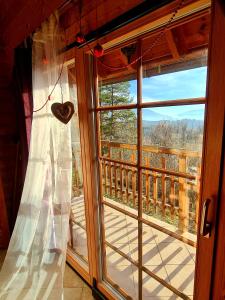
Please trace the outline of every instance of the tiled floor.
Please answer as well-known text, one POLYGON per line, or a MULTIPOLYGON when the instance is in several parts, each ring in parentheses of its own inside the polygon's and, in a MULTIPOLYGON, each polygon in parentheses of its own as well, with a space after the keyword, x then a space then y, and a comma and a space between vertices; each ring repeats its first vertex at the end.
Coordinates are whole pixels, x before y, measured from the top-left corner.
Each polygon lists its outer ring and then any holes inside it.
MULTIPOLYGON (((192 298, 194 281, 195 257, 195 248, 184 243, 170 236, 147 225, 143 224, 143 247, 142 249, 143 253, 142 260, 145 267, 183 293, 192 298)), ((106 241, 117 247, 122 252, 138 262, 138 221, 119 212, 105 205, 104 212, 104 221, 106 241)), ((126 259, 109 247, 106 247, 106 256, 107 276, 119 287, 125 290, 127 294, 136 300, 138 300, 138 269, 126 259)), ((143 300, 157 300, 180 299, 179 297, 143 271, 143 300)), ((85 224, 85 219, 83 199, 79 196, 78 200, 74 199, 73 208, 74 218, 80 222, 83 227, 85 224)), ((84 247, 86 243, 86 234, 84 230, 76 230, 74 233, 74 248, 84 247)))
MULTIPOLYGON (((143 253, 142 260, 145 267, 172 285, 177 289, 192 298, 193 293, 195 258, 195 250, 194 248, 155 229, 144 225, 143 228, 143 253)), ((138 234, 137 221, 109 207, 105 207, 105 220, 106 240, 125 254, 138 262, 138 234)), ((138 299, 137 293, 138 289, 138 269, 128 261, 109 247, 107 247, 106 256, 108 275, 116 284, 122 288, 134 299, 138 299)), ((144 272, 143 273, 143 299, 150 300, 165 299, 181 299, 165 287, 159 283, 144 272)))
MULTIPOLYGON (((71 269, 68 265, 66 265, 64 281, 64 300, 91 300, 95 299, 92 296, 92 292, 88 285, 71 269)), ((4 259, 5 253, 5 251, 1 250, 0 251, 0 268, 2 264, 4 259)))

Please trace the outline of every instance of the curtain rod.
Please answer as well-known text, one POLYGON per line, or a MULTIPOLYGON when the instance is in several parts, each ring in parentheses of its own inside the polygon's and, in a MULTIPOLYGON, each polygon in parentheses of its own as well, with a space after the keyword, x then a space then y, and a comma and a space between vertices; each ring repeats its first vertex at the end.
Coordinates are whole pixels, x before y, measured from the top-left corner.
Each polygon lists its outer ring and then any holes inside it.
POLYGON ((176 0, 145 0, 144 2, 140 4, 119 16, 100 27, 93 31, 89 33, 85 36, 85 40, 86 42, 81 45, 75 41, 66 46, 62 49, 61 48, 60 53, 66 52, 67 51, 75 47, 80 48, 81 48, 87 44, 92 42, 99 38, 103 37, 108 34, 134 21, 165 5, 175 1, 176 0))

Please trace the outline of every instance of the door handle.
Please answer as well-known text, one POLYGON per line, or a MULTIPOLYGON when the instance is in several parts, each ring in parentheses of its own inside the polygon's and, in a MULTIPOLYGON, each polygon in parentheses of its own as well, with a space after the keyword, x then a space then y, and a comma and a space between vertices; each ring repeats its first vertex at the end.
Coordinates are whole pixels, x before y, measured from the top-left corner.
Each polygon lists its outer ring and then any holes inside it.
POLYGON ((207 221, 208 213, 208 209, 211 202, 211 199, 207 198, 204 202, 202 210, 201 222, 200 229, 200 234, 204 237, 209 238, 211 235, 212 225, 213 224, 207 221))

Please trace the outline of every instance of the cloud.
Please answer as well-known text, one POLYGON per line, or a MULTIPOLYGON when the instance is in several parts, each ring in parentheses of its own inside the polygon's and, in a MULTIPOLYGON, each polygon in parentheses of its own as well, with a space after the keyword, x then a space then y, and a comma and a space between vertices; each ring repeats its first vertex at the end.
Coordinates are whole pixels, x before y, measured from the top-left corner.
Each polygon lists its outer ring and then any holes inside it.
POLYGON ((200 68, 191 69, 183 71, 166 74, 155 76, 143 79, 143 98, 148 99, 169 100, 180 99, 193 98, 205 96, 206 85, 206 81, 207 67, 202 67, 200 68))

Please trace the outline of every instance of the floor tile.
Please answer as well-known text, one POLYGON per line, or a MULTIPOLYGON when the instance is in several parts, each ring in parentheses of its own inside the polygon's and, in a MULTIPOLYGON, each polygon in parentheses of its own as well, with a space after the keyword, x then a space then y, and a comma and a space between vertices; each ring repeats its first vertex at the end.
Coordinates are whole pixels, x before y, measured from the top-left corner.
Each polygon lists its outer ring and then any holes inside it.
POLYGON ((193 265, 195 263, 194 262, 189 252, 185 246, 182 242, 178 243, 159 243, 158 246, 159 251, 163 261, 163 264, 167 265, 170 264, 178 264, 176 265, 182 264, 186 265, 189 264, 193 265))
POLYGON ((154 235, 154 237, 157 243, 161 243, 162 242, 166 243, 171 242, 177 243, 181 242, 177 239, 169 235, 154 228, 152 228, 152 231, 154 235))
MULTIPOLYGON (((156 244, 144 244, 143 247, 143 254, 142 258, 143 262, 143 265, 152 265, 152 266, 156 265, 160 265, 163 263, 157 246, 156 244)), ((137 261, 138 259, 138 245, 136 244, 130 244, 130 248, 131 256, 133 259, 137 261)))
MULTIPOLYGON (((150 244, 154 244, 156 243, 155 239, 155 235, 153 233, 151 228, 149 227, 143 227, 142 243, 145 244, 149 243, 150 244)), ((127 228, 129 243, 138 244, 138 228, 137 226, 135 227, 131 227, 127 228)))
POLYGON ((81 300, 82 298, 81 299, 83 288, 64 288, 64 295, 63 299, 66 300, 81 300))
POLYGON ((108 268, 108 277, 116 284, 121 288, 124 289, 127 294, 132 297, 136 297, 136 293, 135 288, 133 276, 133 270, 131 266, 118 266, 116 267, 112 267, 108 268))
POLYGON ((67 265, 66 265, 65 269, 64 280, 64 288, 83 288, 84 286, 84 281, 74 272, 72 268, 67 265))
POLYGON ((196 248, 192 246, 185 244, 185 246, 189 252, 191 256, 195 263, 196 255, 196 248))
MULTIPOLYGON (((126 259, 115 251, 109 247, 106 247, 106 257, 107 265, 111 267, 115 267, 118 265, 130 265, 131 263, 126 259)), ((125 254, 130 257, 130 249, 128 245, 124 244, 114 244, 115 248, 116 247, 125 254)))
POLYGON ((194 279, 194 266, 192 265, 166 265, 165 267, 169 277, 171 284, 180 291, 183 292, 188 295, 193 295, 194 279))
MULTIPOLYGON (((172 296, 173 294, 170 290, 165 287, 160 283, 154 279, 144 272, 143 273, 143 287, 142 285, 143 291, 142 289, 143 295, 143 299, 145 299, 145 297, 149 297, 164 296, 172 296)), ((165 271, 164 269, 157 271, 157 275, 162 278, 166 276, 165 271)), ((134 272, 134 281, 136 288, 138 285, 138 271, 134 272)))
POLYGON ((105 228, 115 227, 116 229, 116 227, 121 228, 125 227, 125 229, 127 225, 125 215, 124 216, 113 214, 110 213, 110 214, 105 215, 104 218, 104 224, 105 228))
POLYGON ((106 238, 107 241, 114 244, 114 243, 127 244, 128 244, 129 240, 128 239, 127 230, 123 228, 112 227, 110 228, 106 228, 105 232, 106 238))

